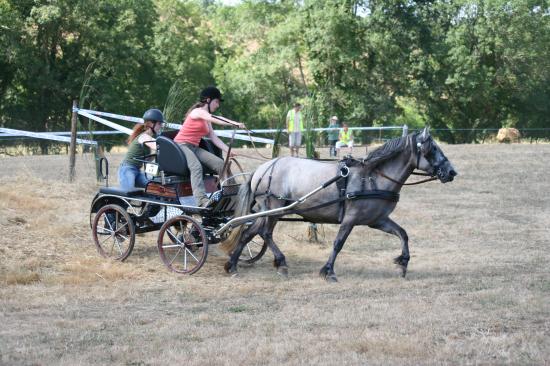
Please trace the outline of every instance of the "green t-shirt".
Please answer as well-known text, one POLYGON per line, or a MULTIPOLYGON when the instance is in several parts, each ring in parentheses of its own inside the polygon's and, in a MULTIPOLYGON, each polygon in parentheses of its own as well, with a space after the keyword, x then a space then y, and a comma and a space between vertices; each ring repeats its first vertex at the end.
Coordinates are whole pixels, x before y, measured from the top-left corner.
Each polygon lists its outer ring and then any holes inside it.
POLYGON ((331 124, 327 127, 330 128, 335 128, 332 130, 327 131, 328 140, 330 140, 334 141, 338 140, 339 133, 339 129, 340 127, 339 123, 329 123, 331 124))
POLYGON ((150 154, 150 148, 144 144, 140 144, 139 139, 140 135, 134 139, 130 144, 127 151, 124 161, 129 164, 133 165, 139 168, 144 164, 140 161, 134 160, 136 159, 143 160, 146 155, 150 154))

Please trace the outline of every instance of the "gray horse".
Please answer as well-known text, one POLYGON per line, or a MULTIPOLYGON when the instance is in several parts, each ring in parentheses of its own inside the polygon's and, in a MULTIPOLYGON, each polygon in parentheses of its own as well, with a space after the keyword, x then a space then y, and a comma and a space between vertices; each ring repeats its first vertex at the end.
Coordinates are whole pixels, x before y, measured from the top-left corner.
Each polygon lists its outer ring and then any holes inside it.
POLYGON ((274 243, 272 234, 277 221, 283 216, 290 213, 298 214, 308 221, 319 223, 340 223, 339 231, 334 241, 333 251, 325 265, 321 268, 320 273, 327 281, 338 281, 333 268, 336 258, 353 227, 357 225, 365 225, 397 236, 401 239, 402 253, 393 260, 401 269, 404 278, 410 257, 407 232, 388 217, 396 206, 402 186, 416 168, 445 183, 452 181, 457 172, 426 129, 421 132, 390 140, 372 152, 363 160, 348 160, 346 165, 334 163, 287 157, 274 160, 262 164, 253 174, 246 184, 242 184, 239 194, 239 204, 235 212, 235 218, 252 213, 292 206, 297 208, 279 211, 273 216, 261 217, 252 222, 234 229, 222 246, 231 256, 225 266, 227 273, 236 273, 238 260, 245 245, 256 235, 260 235, 268 245, 274 254, 274 264, 279 273, 286 275, 288 271, 284 255, 274 243), (319 187, 324 187, 296 205, 291 205, 319 187))

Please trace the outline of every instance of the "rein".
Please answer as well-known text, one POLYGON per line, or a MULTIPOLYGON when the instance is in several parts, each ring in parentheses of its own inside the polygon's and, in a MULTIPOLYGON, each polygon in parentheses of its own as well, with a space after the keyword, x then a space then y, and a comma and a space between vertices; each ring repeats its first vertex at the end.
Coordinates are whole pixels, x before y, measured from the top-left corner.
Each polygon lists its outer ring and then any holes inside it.
POLYGON ((231 151, 232 150, 232 146, 234 139, 234 138, 236 131, 234 128, 233 131, 228 147, 228 149, 222 170, 221 174, 221 178, 223 179, 225 178, 225 174, 229 164, 231 151))
MULTIPOLYGON (((259 151, 252 140, 251 132, 252 131, 247 128, 246 127, 246 132, 255 151, 259 156, 265 160, 271 160, 272 158, 267 157, 260 153, 259 151)), ((218 116, 212 115, 212 117, 219 120, 234 126, 238 125, 234 123, 229 121, 224 118, 218 116)), ((248 158, 260 160, 261 159, 257 158, 241 154, 238 154, 248 158)), ((235 130, 234 130, 232 139, 231 140, 232 142, 235 132, 235 130)))
MULTIPOLYGON (((430 177, 419 181, 408 183, 399 181, 388 176, 378 169, 377 168, 374 172, 387 179, 394 183, 398 184, 402 186, 415 185, 435 180, 437 180, 436 174, 431 174, 412 171, 412 175, 426 176, 430 177)), ((418 167, 420 162, 421 154, 421 144, 419 141, 416 145, 416 167, 418 167)), ((417 135, 414 135, 415 141, 417 135)))
POLYGON ((426 176, 430 177, 419 181, 409 183, 403 182, 401 182, 388 176, 381 171, 377 169, 374 172, 385 178, 395 183, 403 186, 410 185, 415 185, 435 180, 437 180, 437 177, 431 175, 426 173, 413 172, 410 174, 422 176, 426 176))

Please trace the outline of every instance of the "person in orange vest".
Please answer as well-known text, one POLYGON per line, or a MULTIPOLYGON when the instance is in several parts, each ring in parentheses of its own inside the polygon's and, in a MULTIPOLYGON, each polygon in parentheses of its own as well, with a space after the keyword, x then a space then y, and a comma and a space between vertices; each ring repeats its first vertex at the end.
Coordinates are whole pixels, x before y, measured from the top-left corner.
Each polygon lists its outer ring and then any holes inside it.
POLYGON ((339 152, 342 147, 348 147, 350 156, 353 152, 353 135, 352 131, 348 129, 348 124, 344 123, 342 128, 339 133, 339 137, 337 142, 336 143, 336 148, 337 156, 339 156, 339 152))
POLYGON ((289 145, 291 156, 299 157, 299 150, 301 143, 301 136, 304 129, 303 124, 303 117, 301 113, 302 105, 299 103, 295 103, 292 109, 288 111, 286 118, 286 125, 288 133, 289 139, 289 145))

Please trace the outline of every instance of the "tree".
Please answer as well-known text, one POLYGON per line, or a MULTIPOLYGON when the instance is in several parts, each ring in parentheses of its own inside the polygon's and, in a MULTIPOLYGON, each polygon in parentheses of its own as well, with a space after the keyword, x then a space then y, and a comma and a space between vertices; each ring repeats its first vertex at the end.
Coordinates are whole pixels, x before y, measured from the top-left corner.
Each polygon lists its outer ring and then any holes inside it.
POLYGON ((99 107, 125 112, 142 111, 160 97, 154 70, 154 62, 150 52, 156 13, 152 3, 148 1, 135 2, 130 0, 114 2, 103 0, 93 2, 60 0, 55 2, 45 1, 3 1, 4 8, 8 9, 13 20, 10 24, 17 24, 21 27, 17 33, 19 46, 17 67, 11 75, 9 84, 0 101, 0 110, 5 117, 4 124, 18 128, 40 131, 67 129, 72 99, 78 96, 89 65, 93 63, 92 92, 88 100, 99 107), (92 14, 92 18, 82 17, 81 14, 92 14))

